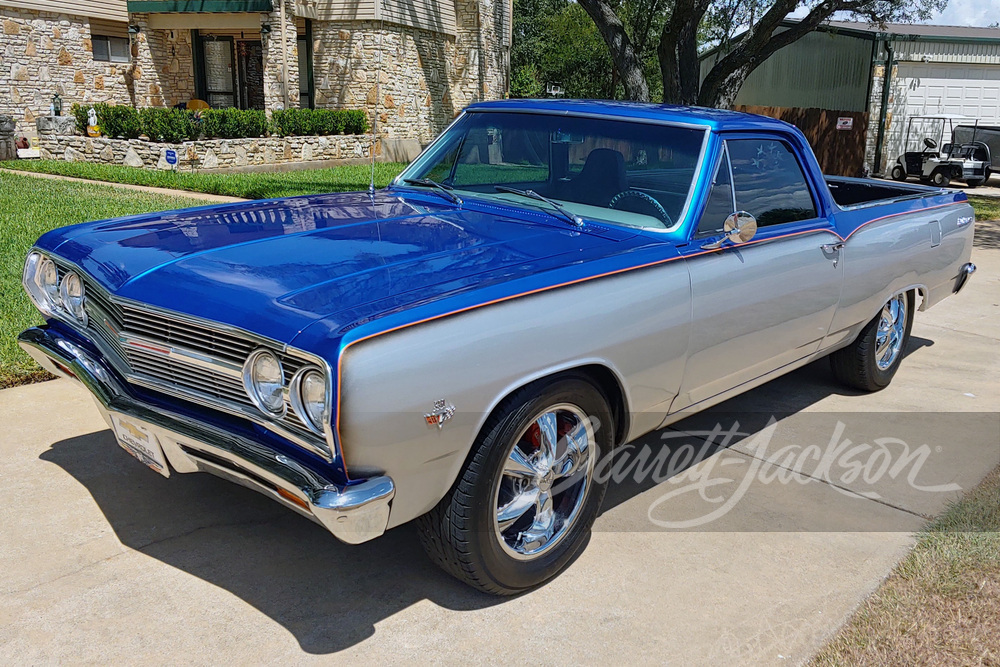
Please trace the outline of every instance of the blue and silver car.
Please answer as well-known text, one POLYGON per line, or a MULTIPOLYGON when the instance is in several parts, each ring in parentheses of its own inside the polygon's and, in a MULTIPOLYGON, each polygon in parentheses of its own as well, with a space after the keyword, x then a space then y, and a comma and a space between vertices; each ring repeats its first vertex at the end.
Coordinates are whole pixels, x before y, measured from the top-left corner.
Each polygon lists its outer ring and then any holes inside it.
POLYGON ((27 256, 23 284, 47 322, 20 335, 21 345, 46 369, 84 384, 123 448, 163 476, 202 471, 248 486, 319 523, 344 542, 359 543, 415 519, 427 551, 445 570, 482 591, 511 595, 554 577, 584 545, 607 487, 594 469, 615 447, 824 356, 847 385, 872 392, 888 385, 900 363, 915 313, 960 290, 972 272, 973 212, 962 193, 917 185, 823 176, 802 133, 774 119, 724 111, 612 102, 506 101, 472 105, 386 189, 211 206, 64 227, 45 234, 27 256))

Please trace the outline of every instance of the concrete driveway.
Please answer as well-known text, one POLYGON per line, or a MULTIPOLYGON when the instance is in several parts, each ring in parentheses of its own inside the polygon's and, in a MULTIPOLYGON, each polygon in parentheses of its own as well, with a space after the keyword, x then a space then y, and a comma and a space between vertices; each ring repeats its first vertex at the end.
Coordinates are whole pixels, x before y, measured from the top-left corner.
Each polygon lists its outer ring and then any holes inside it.
POLYGON ((65 380, 0 391, 0 530, 0 643, 9 662, 304 662, 337 660, 395 662, 669 663, 687 665, 793 664, 808 658, 873 590, 912 544, 911 531, 1000 463, 1000 251, 995 240, 974 251, 980 269, 966 291, 917 317, 908 354, 891 387, 875 395, 859 395, 839 387, 821 361, 639 442, 625 456, 646 450, 668 464, 659 477, 621 466, 586 552, 550 585, 511 600, 479 595, 440 572, 426 560, 409 525, 358 547, 343 546, 318 527, 251 492, 203 474, 160 478, 120 450, 86 394, 65 380), (736 420, 742 435, 705 444, 715 424, 729 429, 736 420), (848 461, 843 443, 859 447, 848 461))

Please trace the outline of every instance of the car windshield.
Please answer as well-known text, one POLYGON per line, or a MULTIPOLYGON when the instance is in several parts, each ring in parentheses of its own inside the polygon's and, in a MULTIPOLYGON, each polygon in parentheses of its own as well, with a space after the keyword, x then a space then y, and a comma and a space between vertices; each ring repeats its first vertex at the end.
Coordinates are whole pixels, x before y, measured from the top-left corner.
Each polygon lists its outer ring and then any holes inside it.
POLYGON ((587 117, 501 112, 476 112, 466 114, 435 142, 429 151, 400 175, 397 184, 432 188, 438 184, 461 196, 470 194, 539 208, 571 220, 575 216, 632 227, 659 229, 671 228, 679 220, 690 194, 706 133, 704 129, 587 117))

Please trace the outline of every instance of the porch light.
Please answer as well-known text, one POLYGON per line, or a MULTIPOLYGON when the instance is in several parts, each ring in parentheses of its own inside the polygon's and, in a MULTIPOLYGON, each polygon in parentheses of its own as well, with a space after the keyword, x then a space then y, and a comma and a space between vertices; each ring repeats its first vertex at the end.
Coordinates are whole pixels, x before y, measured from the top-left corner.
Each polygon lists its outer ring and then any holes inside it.
POLYGON ((130 35, 136 35, 140 33, 141 29, 138 25, 132 24, 128 26, 128 30, 127 30, 130 35))

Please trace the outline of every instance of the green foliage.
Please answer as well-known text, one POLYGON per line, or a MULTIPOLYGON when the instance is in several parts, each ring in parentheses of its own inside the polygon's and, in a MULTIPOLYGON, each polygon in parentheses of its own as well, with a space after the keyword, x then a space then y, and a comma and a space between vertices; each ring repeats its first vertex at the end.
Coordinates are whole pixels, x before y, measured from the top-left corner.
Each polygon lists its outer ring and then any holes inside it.
POLYGON ((347 134, 364 134, 368 132, 369 126, 367 113, 363 110, 349 110, 344 113, 346 118, 344 132, 347 134))
POLYGON ((519 98, 539 98, 543 96, 544 92, 544 86, 540 79, 540 75, 537 67, 533 62, 518 68, 512 75, 510 88, 511 96, 519 98))
POLYGON ((113 138, 136 139, 142 133, 140 117, 138 111, 133 107, 125 105, 111 105, 99 103, 94 105, 101 131, 106 136, 113 138))
MULTIPOLYGON (((282 136, 293 136, 363 134, 368 131, 368 118, 364 110, 294 109, 274 112, 270 123, 264 111, 257 110, 242 110, 233 108, 196 111, 161 108, 145 108, 137 110, 130 106, 99 103, 94 105, 102 135, 109 137, 131 139, 144 135, 154 142, 178 143, 203 137, 207 139, 225 139, 261 137, 271 133, 282 136)), ((90 105, 73 104, 72 111, 78 130, 85 135, 90 105)))
POLYGON ((200 119, 200 126, 201 132, 206 139, 225 139, 255 137, 266 136, 268 129, 268 121, 264 111, 256 110, 243 110, 232 108, 223 109, 207 109, 193 113, 200 119))
POLYGON ((140 122, 142 133, 155 142, 177 143, 197 139, 200 130, 191 113, 178 109, 153 108, 144 108, 139 111, 140 122))
POLYGON ((612 62, 607 48, 594 23, 579 4, 565 0, 514 0, 514 40, 511 53, 511 95, 517 97, 545 97, 546 84, 558 83, 563 87, 566 97, 599 98, 612 98, 616 96, 612 62))
POLYGON ((89 106, 83 106, 77 103, 73 103, 71 110, 71 114, 75 117, 76 125, 76 129, 82 134, 86 135, 86 130, 88 123, 88 114, 89 106))

